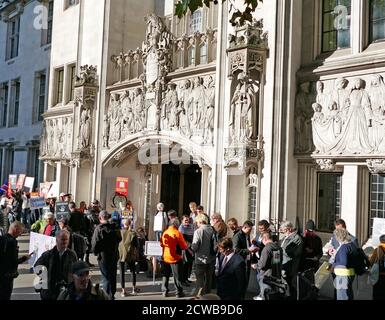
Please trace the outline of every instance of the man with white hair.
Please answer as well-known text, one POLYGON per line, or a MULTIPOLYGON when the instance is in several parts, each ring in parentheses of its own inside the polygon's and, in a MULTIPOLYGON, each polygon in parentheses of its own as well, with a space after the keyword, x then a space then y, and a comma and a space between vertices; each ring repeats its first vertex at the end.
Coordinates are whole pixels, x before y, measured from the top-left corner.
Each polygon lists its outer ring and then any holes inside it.
POLYGON ((52 249, 43 253, 41 257, 37 261, 34 266, 35 268, 38 266, 43 266, 47 269, 48 279, 48 288, 41 290, 40 295, 42 300, 56 300, 60 293, 60 289, 70 283, 71 283, 72 279, 71 269, 73 264, 78 260, 75 252, 68 248, 70 236, 70 233, 66 230, 59 230, 56 235, 56 246, 52 249))
POLYGON ((10 226, 7 234, 0 237, 0 301, 5 300, 10 300, 13 288, 13 283, 14 279, 18 277, 18 265, 23 263, 29 259, 31 255, 25 255, 19 258, 17 253, 19 252, 17 238, 24 232, 24 227, 22 223, 15 221, 10 226))
POLYGON ((169 220, 167 214, 164 210, 164 204, 162 203, 158 203, 157 206, 157 210, 158 210, 154 217, 154 224, 153 228, 155 235, 156 241, 160 241, 162 233, 168 228, 168 224, 169 220))
POLYGON ((47 225, 45 227, 43 234, 47 236, 55 237, 57 232, 61 229, 60 228, 58 222, 57 222, 53 213, 47 213, 46 216, 47 225))
POLYGON ((117 264, 119 258, 119 253, 118 248, 119 244, 122 239, 120 231, 116 225, 109 222, 110 214, 104 210, 99 213, 99 218, 100 224, 95 229, 92 238, 92 250, 98 258, 98 264, 101 271, 103 289, 105 290, 113 301, 116 290, 117 264))
POLYGON ((282 264, 283 272, 290 289, 290 298, 295 299, 297 290, 296 289, 296 276, 298 272, 302 256, 303 248, 303 241, 301 237, 298 233, 294 228, 293 224, 289 221, 284 221, 281 225, 279 231, 285 235, 281 243, 281 247, 283 250, 283 260, 282 264))

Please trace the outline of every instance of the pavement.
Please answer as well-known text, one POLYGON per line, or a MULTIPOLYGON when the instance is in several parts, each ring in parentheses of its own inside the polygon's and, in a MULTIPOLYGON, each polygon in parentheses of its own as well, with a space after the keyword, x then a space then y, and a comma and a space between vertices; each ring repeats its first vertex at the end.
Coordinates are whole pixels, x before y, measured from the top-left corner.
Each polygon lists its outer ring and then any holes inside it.
MULTIPOLYGON (((170 288, 172 296, 166 298, 161 295, 161 277, 156 278, 154 283, 152 277, 149 277, 147 273, 141 273, 137 275, 137 286, 140 290, 139 294, 134 296, 120 297, 120 275, 118 271, 117 280, 117 292, 115 296, 116 300, 171 300, 176 299, 174 294, 175 290, 172 279, 170 279, 170 288)), ((14 282, 14 288, 11 300, 40 300, 39 294, 35 292, 33 285, 35 275, 30 272, 30 267, 27 262, 26 264, 19 265, 19 277, 14 282)), ((357 277, 353 284, 355 300, 371 300, 372 293, 372 289, 371 285, 367 284, 367 273, 365 275, 357 277)), ((319 300, 333 300, 334 289, 331 275, 319 292, 319 300)), ((97 266, 97 262, 96 257, 92 255, 90 258, 92 264, 96 266, 91 268, 91 279, 93 283, 101 283, 101 274, 97 266)), ((18 238, 19 250, 19 255, 28 254, 29 244, 29 235, 25 234, 18 238)), ((253 271, 250 278, 250 283, 248 292, 246 296, 246 300, 251 300, 257 290, 254 284, 256 280, 253 271)), ((185 287, 185 300, 191 299, 195 284, 191 284, 190 287, 185 287)), ((131 275, 128 271, 126 275, 126 288, 131 293, 131 275)))

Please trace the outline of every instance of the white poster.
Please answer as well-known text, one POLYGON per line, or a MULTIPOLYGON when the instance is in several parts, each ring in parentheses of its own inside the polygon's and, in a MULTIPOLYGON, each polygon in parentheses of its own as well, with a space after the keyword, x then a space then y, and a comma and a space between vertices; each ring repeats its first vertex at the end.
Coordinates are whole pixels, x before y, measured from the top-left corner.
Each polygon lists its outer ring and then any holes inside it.
POLYGON ((385 219, 381 218, 374 218, 373 221, 372 241, 372 242, 374 246, 378 246, 380 243, 379 239, 381 235, 384 235, 385 233, 385 219))
POLYGON ((50 183, 52 184, 50 189, 47 195, 47 198, 59 198, 59 187, 57 182, 55 181, 50 183))
POLYGON ((56 246, 56 238, 47 236, 37 233, 31 232, 30 234, 30 238, 29 253, 33 253, 29 261, 30 266, 33 267, 36 262, 43 253, 49 250, 50 250, 56 246))
POLYGON ((32 177, 27 177, 25 178, 24 187, 25 187, 29 189, 29 192, 32 192, 33 191, 34 179, 36 178, 32 177))
POLYGON ((146 241, 145 244, 145 255, 148 256, 162 256, 163 252, 162 248, 159 241, 146 241))

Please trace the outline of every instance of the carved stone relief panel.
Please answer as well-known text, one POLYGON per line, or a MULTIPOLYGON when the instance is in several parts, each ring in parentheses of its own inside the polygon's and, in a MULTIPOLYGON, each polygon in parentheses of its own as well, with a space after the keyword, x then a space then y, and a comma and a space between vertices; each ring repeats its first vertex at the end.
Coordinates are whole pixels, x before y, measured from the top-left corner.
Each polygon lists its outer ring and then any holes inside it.
POLYGON ((72 150, 73 126, 73 117, 62 117, 60 118, 46 119, 43 123, 43 129, 41 138, 41 142, 40 155, 42 159, 70 159, 72 150))
MULTIPOLYGON (((213 75, 208 75, 203 77, 199 76, 192 79, 180 80, 175 82, 171 81, 166 85, 167 89, 163 94, 160 103, 159 114, 160 131, 171 131, 178 132, 182 135, 202 145, 213 145, 215 97, 215 79, 213 75)), ((111 93, 108 110, 104 116, 103 139, 104 148, 109 148, 130 135, 147 130, 156 130, 158 118, 157 117, 158 109, 150 94, 144 95, 141 88, 136 88, 118 92, 111 93)))
POLYGON ((343 78, 327 81, 319 81, 313 84, 314 91, 309 90, 309 83, 302 83, 298 92, 295 113, 295 153, 310 153, 314 150, 314 155, 320 156, 325 155, 340 156, 363 155, 380 155, 385 153, 385 85, 382 75, 375 74, 359 78, 343 78))

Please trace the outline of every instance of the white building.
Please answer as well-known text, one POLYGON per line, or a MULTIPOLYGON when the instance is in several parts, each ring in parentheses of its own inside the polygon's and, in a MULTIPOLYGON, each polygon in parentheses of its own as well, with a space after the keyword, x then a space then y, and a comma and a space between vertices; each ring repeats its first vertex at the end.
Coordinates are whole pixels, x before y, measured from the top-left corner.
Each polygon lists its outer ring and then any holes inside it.
POLYGON ((55 4, 50 79, 49 109, 45 116, 46 128, 41 156, 47 181, 58 181, 61 191, 68 191, 75 195, 77 201, 99 199, 111 210, 117 177, 129 177, 129 195, 143 224, 151 228, 151 218, 157 202, 162 201, 170 209, 186 212, 189 201, 201 202, 208 213, 219 212, 226 218, 235 217, 242 223, 246 219, 293 220, 301 228, 310 217, 316 221, 317 227, 326 236, 333 230, 333 221, 337 218, 346 219, 349 231, 364 240, 369 236, 372 217, 384 217, 384 178, 375 174, 384 172, 383 130, 384 98, 385 36, 385 1, 342 0, 328 1, 299 0, 265 1, 256 11, 253 25, 236 29, 229 24, 229 2, 200 10, 180 21, 174 15, 173 1, 98 1, 88 0, 78 1, 56 0, 55 4), (169 155, 174 161, 183 154, 194 162, 178 164, 169 163, 169 155), (75 85, 75 74, 81 76, 75 85), (341 89, 334 89, 341 82, 341 89))
POLYGON ((8 175, 13 173, 18 174, 26 174, 35 178, 35 187, 38 183, 43 177, 42 164, 39 160, 39 149, 42 126, 42 114, 46 111, 49 76, 49 67, 51 43, 51 34, 53 1, 36 1, 2 0, 0 4, 0 41, 1 45, 0 56, 0 166, 1 170, 0 179, 2 183, 8 180, 8 175))

